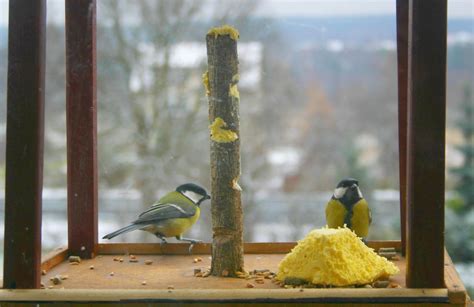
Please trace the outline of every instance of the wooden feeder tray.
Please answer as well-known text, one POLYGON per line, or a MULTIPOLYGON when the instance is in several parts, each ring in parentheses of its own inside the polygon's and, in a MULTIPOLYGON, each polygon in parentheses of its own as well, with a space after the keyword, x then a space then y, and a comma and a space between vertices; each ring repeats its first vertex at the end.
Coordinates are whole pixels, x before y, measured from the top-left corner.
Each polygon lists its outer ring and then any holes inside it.
MULTIPOLYGON (((463 306, 466 299, 466 292, 447 253, 445 267, 446 289, 407 289, 405 283, 405 258, 400 255, 394 262, 400 269, 400 273, 391 278, 390 282, 398 284, 402 288, 295 288, 287 289, 278 286, 269 279, 265 279, 263 284, 256 283, 254 279, 229 278, 209 276, 204 278, 194 276, 194 269, 198 268, 204 270, 210 266, 210 243, 195 244, 192 255, 188 253, 188 244, 169 244, 165 245, 132 243, 133 244, 98 244, 98 256, 92 259, 83 259, 77 266, 68 262, 68 249, 59 248, 46 257, 42 264, 42 269, 47 273, 41 277, 46 289, 24 290, 0 290, 0 301, 28 301, 57 303, 62 302, 115 303, 144 303, 157 302, 180 303, 186 302, 201 303, 312 303, 391 303, 397 305, 424 303, 432 303, 463 306), (56 286, 50 279, 58 275, 68 277, 56 286), (137 262, 130 262, 130 255, 135 255, 137 262), (255 288, 247 288, 247 283, 252 283, 255 288), (152 264, 146 265, 145 260, 151 260, 152 264), (113 260, 122 258, 123 262, 113 260), (195 262, 199 257, 203 261, 195 262)), ((246 243, 244 247, 245 251, 245 266, 247 271, 266 269, 277 273, 278 263, 295 245, 294 241, 287 243, 246 243)), ((400 241, 373 241, 368 245, 376 250, 381 247, 393 247, 399 250, 400 241)))

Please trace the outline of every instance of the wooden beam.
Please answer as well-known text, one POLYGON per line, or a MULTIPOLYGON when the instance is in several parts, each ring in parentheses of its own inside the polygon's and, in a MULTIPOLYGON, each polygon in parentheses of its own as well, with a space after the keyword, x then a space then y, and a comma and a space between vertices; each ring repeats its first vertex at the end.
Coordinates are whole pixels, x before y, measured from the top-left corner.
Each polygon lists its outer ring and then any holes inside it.
POLYGON ((66 50, 67 86, 66 90, 67 96, 67 148, 68 170, 68 241, 70 253, 85 258, 90 258, 95 255, 98 241, 98 218, 97 207, 98 199, 97 158, 97 129, 96 80, 96 0, 66 0, 66 50))
POLYGON ((445 160, 446 70, 447 4, 446 0, 427 1, 419 0, 410 0, 409 14, 408 93, 408 143, 407 178, 408 190, 407 205, 408 209, 407 270, 407 286, 413 288, 439 288, 444 287, 444 216, 445 160))
POLYGON ((398 125, 399 147, 399 180, 400 202, 400 222, 402 249, 402 255, 406 254, 406 224, 407 216, 406 212, 407 190, 407 180, 406 176, 407 160, 407 95, 408 59, 408 14, 409 0, 397 0, 396 5, 397 40, 398 93, 398 125))
MULTIPOLYGON (((117 255, 130 253, 133 254, 143 254, 156 255, 160 254, 169 255, 189 255, 189 244, 185 243, 170 243, 162 246, 161 244, 153 243, 103 243, 98 245, 98 254, 117 254, 117 255)), ((289 252, 296 246, 297 242, 273 242, 269 243, 263 242, 257 243, 244 243, 244 254, 284 254, 289 252)), ((369 241, 367 245, 377 251, 380 248, 392 247, 399 251, 401 247, 400 241, 369 241)), ((211 254, 211 243, 199 243, 194 245, 192 252, 195 254, 211 254)))
POLYGON ((247 303, 282 303, 291 304, 312 303, 350 303, 351 307, 355 303, 365 303, 376 304, 391 303, 390 306, 397 304, 404 306, 411 303, 447 303, 447 289, 376 289, 354 288, 308 289, 301 290, 297 289, 204 289, 194 288, 196 289, 175 289, 171 290, 161 289, 58 289, 39 290, 9 291, 0 290, 0 301, 6 302, 10 301, 37 302, 84 302, 93 303, 108 302, 117 304, 136 303, 145 303, 150 304, 159 302, 166 303, 205 303, 209 304, 222 303, 230 304, 247 303))
POLYGON ((9 1, 9 25, 7 111, 6 160, 5 220, 4 259, 4 274, 3 287, 8 289, 23 288, 40 288, 42 190, 43 172, 44 112, 45 41, 46 0, 31 1, 25 0, 9 1))

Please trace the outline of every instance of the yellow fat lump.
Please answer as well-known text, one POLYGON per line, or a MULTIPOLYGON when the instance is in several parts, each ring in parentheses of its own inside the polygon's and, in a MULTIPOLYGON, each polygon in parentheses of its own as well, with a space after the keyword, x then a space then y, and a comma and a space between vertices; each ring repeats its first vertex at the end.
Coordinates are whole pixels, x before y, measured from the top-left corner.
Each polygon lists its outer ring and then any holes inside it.
POLYGON ((210 96, 210 89, 209 78, 209 74, 207 70, 202 76, 202 81, 206 91, 206 96, 210 96))
POLYGON ((372 249, 368 247, 348 228, 331 229, 326 228, 312 230, 303 240, 298 242, 297 246, 280 262, 278 272, 277 279, 283 281, 287 278, 297 278, 305 280, 313 284, 339 286, 361 285, 371 283, 381 278, 386 278, 399 272, 398 267, 386 259, 377 255, 372 249))
POLYGON ((223 25, 223 26, 210 29, 207 34, 210 35, 214 35, 215 38, 220 35, 229 35, 231 39, 235 40, 236 42, 239 38, 239 33, 236 29, 229 25, 223 25))
POLYGON ((229 96, 232 97, 236 98, 236 99, 240 100, 240 95, 238 89, 237 84, 239 80, 239 74, 237 74, 233 76, 231 84, 229 86, 229 96))
POLYGON ((216 117, 214 121, 209 127, 211 136, 211 140, 216 141, 214 142, 225 143, 232 142, 238 139, 238 135, 234 132, 230 130, 225 129, 223 129, 227 127, 227 125, 223 119, 219 117, 216 117))

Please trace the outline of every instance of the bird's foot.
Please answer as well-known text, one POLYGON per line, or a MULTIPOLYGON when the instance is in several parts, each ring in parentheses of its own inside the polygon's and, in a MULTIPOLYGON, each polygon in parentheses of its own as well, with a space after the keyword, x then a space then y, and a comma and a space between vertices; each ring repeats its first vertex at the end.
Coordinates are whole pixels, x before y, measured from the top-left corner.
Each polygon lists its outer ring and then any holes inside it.
POLYGON ((155 235, 161 240, 160 245, 162 249, 164 245, 168 243, 166 239, 165 238, 165 237, 159 235, 155 235))
POLYGON ((192 250, 194 246, 194 244, 198 243, 202 243, 202 241, 200 240, 192 239, 188 238, 176 237, 179 241, 189 242, 190 244, 188 251, 190 255, 192 252, 192 250))

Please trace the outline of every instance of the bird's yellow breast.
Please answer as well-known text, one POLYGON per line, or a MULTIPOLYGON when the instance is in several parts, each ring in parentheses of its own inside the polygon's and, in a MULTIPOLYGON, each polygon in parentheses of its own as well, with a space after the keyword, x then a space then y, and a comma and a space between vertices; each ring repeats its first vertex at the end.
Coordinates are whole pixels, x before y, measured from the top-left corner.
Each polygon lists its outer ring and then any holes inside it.
POLYGON ((150 225, 141 229, 147 231, 153 233, 159 233, 165 237, 174 237, 179 236, 186 232, 198 219, 200 215, 200 208, 197 206, 195 215, 191 217, 187 218, 177 218, 165 220, 153 225, 150 225))
MULTIPOLYGON (((370 211, 367 203, 365 199, 361 199, 353 206, 352 211, 352 216, 350 220, 350 225, 346 225, 355 232, 357 236, 362 237, 366 237, 368 234, 370 222, 370 211)), ((343 227, 346 215, 350 213, 343 204, 339 201, 335 199, 331 199, 328 203, 326 209, 326 219, 328 227, 333 228, 343 227)))
POLYGON ((345 218, 347 211, 345 207, 342 203, 335 199, 331 199, 327 204, 325 214, 326 212, 326 219, 328 227, 333 228, 343 227, 345 218))

